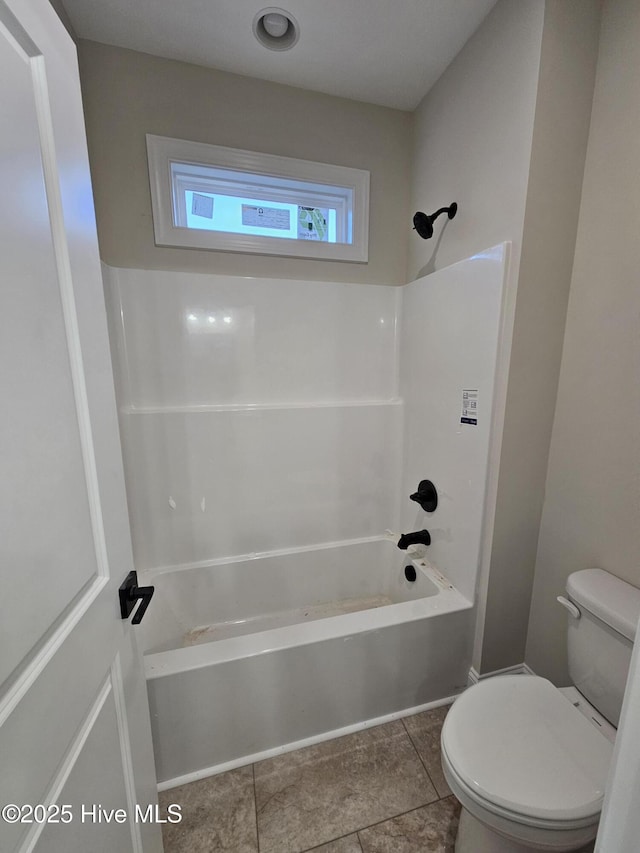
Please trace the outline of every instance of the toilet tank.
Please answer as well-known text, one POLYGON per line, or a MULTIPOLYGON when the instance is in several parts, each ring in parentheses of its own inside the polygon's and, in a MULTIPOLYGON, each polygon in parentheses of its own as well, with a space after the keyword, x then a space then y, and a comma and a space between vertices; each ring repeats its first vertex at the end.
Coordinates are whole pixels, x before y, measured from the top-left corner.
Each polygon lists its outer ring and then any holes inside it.
POLYGON ((594 568, 579 571, 569 575, 566 588, 568 597, 579 609, 579 617, 569 616, 568 635, 568 649, 569 669, 573 684, 602 715, 617 727, 628 673, 632 648, 640 615, 640 590, 601 569, 594 568))

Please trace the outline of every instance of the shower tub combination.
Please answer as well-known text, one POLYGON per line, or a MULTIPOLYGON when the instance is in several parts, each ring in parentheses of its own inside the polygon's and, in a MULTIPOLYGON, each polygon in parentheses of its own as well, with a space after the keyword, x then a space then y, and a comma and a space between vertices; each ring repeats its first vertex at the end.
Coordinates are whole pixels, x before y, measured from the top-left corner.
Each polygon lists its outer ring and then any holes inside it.
POLYGON ((413 559, 398 551, 393 540, 383 537, 284 552, 275 552, 177 569, 156 570, 140 580, 157 586, 154 601, 139 629, 145 660, 159 787, 167 788, 439 704, 465 688, 469 666, 472 603, 422 558, 413 559), (408 581, 404 569, 409 565, 415 568, 416 581, 408 581))

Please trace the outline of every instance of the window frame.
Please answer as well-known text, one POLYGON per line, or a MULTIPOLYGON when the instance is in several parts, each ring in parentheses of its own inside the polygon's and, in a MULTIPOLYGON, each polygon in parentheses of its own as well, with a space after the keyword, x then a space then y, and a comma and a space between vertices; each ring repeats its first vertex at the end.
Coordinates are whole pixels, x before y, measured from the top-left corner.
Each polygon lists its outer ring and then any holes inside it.
MULTIPOLYGON (((208 144, 146 134, 155 244, 165 246, 286 256, 291 257, 366 263, 368 259, 369 186, 370 176, 368 171, 208 144), (352 243, 339 243, 245 234, 190 228, 174 222, 185 222, 184 213, 174 203, 172 163, 185 164, 185 172, 199 165, 247 174, 249 184, 251 175, 273 178, 276 183, 288 179, 314 185, 308 190, 292 187, 292 198, 312 197, 312 192, 317 192, 319 201, 333 190, 342 188, 353 192, 350 222, 346 209, 342 213, 342 234, 351 229, 352 243)), ((188 180, 177 177, 178 183, 185 187, 188 180)), ((239 176, 239 185, 243 187, 243 178, 239 176)), ((333 191, 334 199, 341 195, 333 191)), ((278 191, 274 189, 274 202, 278 191)))

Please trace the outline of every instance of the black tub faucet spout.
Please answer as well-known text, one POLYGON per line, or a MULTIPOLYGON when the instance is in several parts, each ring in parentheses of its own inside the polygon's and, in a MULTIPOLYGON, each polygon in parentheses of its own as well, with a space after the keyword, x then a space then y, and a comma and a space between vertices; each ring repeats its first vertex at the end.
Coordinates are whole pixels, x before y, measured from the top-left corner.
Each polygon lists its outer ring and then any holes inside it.
POLYGON ((401 535, 399 541, 398 539, 397 547, 402 550, 407 550, 410 545, 422 544, 428 546, 431 542, 431 537, 429 531, 425 529, 422 530, 401 535))

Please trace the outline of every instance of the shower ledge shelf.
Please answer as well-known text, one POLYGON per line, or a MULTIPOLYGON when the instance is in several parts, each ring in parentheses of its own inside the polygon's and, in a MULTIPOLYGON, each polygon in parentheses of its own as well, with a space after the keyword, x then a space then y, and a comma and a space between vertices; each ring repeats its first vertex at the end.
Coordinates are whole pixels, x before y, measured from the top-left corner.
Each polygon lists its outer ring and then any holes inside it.
POLYGON ((393 398, 385 400, 357 400, 305 402, 267 403, 237 403, 170 406, 121 406, 121 413, 131 415, 189 413, 228 412, 312 409, 389 406, 399 406, 403 404, 403 398, 393 398))

